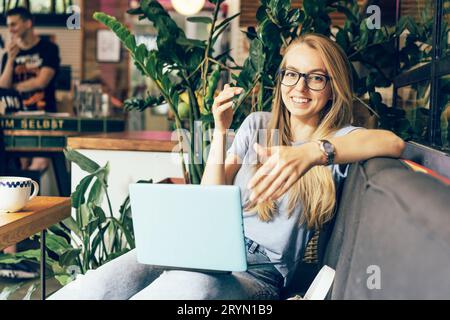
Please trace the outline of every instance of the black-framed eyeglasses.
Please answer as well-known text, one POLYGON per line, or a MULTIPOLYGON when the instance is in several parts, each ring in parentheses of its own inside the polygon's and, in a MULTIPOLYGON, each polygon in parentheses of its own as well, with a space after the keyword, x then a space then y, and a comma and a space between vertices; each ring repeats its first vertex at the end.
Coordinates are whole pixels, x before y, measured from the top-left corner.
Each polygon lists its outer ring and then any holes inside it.
POLYGON ((314 91, 320 91, 324 89, 331 78, 329 76, 318 73, 302 73, 295 71, 287 69, 283 69, 279 71, 281 78, 281 83, 286 86, 295 86, 302 77, 305 79, 306 86, 310 89, 314 91))

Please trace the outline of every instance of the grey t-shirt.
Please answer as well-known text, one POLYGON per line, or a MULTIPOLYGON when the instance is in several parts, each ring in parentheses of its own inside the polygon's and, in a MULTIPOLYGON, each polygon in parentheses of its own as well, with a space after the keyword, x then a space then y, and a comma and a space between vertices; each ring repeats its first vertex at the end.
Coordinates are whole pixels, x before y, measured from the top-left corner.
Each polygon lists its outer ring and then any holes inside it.
MULTIPOLYGON (((287 193, 276 202, 276 212, 272 221, 264 222, 259 219, 256 212, 244 212, 244 228, 246 237, 254 241, 264 248, 270 260, 279 263, 275 266, 285 278, 285 286, 289 282, 294 272, 297 263, 302 260, 308 235, 308 231, 305 225, 299 226, 298 222, 302 211, 302 203, 297 204, 291 217, 289 218, 287 193)), ((237 173, 233 184, 239 186, 241 191, 241 197, 243 205, 248 201, 250 194, 247 184, 255 172, 256 154, 253 148, 254 143, 257 142, 264 146, 268 124, 272 114, 268 112, 253 112, 246 118, 237 132, 232 144, 226 154, 236 154, 241 161, 241 167, 237 173)), ((332 172, 337 188, 342 183, 347 174, 348 166, 333 165, 329 167, 332 172)), ((347 126, 336 131, 335 136, 343 136, 359 127, 347 126)), ((300 145, 305 142, 293 142, 292 145, 300 145)))

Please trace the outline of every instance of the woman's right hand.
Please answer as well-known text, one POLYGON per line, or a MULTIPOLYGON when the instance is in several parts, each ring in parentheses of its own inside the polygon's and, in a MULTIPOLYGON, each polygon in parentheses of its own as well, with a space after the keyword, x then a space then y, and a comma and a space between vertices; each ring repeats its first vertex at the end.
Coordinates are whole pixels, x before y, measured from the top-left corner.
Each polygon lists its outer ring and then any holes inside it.
POLYGON ((237 87, 230 87, 229 84, 225 84, 224 88, 215 99, 212 108, 214 119, 215 125, 215 129, 223 133, 230 127, 233 119, 233 100, 234 96, 239 94, 243 92, 243 88, 237 87))

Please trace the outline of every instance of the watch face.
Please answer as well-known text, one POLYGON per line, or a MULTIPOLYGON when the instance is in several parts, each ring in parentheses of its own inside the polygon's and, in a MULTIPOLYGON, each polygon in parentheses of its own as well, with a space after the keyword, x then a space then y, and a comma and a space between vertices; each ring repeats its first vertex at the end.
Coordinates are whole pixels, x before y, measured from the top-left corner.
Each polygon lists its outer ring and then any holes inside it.
POLYGON ((327 153, 334 153, 334 148, 332 144, 328 142, 325 142, 323 145, 326 152, 327 153))

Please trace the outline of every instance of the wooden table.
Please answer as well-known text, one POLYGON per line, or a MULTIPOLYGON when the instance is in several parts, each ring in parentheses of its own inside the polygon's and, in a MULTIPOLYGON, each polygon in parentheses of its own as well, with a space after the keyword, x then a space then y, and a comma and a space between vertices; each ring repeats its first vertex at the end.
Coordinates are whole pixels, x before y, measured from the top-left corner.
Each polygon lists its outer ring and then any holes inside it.
POLYGON ((42 197, 38 196, 30 201, 21 211, 14 213, 0 213, 0 249, 7 247, 28 238, 36 233, 41 232, 41 257, 40 261, 41 277, 41 296, 44 301, 45 297, 45 230, 49 227, 57 223, 70 216, 71 212, 71 203, 70 198, 62 197, 42 197))

